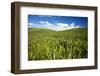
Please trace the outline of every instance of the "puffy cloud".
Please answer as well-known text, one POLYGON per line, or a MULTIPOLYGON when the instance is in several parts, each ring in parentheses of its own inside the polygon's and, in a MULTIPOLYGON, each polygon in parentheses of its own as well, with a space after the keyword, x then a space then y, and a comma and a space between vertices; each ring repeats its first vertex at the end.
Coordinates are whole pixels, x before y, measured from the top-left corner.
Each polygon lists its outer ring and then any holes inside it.
POLYGON ((75 23, 71 23, 70 25, 71 27, 75 27, 75 23))
POLYGON ((28 28, 32 28, 34 24, 32 23, 28 23, 28 28))
POLYGON ((77 24, 76 28, 80 28, 79 24, 78 26, 77 24))
POLYGON ((35 25, 32 23, 28 23, 29 26, 35 25))
POLYGON ((72 22, 71 24, 63 23, 57 23, 57 27, 52 29, 56 31, 68 30, 76 28, 80 28, 80 26, 74 24, 76 23, 72 22))
POLYGON ((57 23, 58 26, 66 28, 67 27, 69 27, 69 24, 61 23, 57 23))
POLYGON ((53 25, 47 21, 45 23, 48 25, 53 25))
POLYGON ((73 22, 71 24, 67 24, 67 23, 55 23, 55 24, 53 24, 47 21, 41 21, 39 22, 40 24, 39 25, 33 24, 33 23, 29 23, 29 28, 35 27, 35 28, 47 28, 52 30, 55 30, 56 31, 70 30, 70 29, 74 29, 74 28, 80 28, 80 26, 79 25, 75 25, 75 23, 73 22), (42 25, 41 25, 42 24, 42 25))
POLYGON ((40 21, 41 24, 48 25, 53 25, 47 21, 40 21))

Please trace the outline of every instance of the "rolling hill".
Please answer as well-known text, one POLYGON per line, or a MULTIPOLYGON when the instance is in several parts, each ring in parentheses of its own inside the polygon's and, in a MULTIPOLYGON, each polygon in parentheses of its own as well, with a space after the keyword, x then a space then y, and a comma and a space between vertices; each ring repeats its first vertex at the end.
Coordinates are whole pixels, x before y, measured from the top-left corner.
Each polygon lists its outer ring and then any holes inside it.
POLYGON ((88 44, 87 40, 88 42, 87 37, 87 28, 76 28, 68 30, 56 31, 48 29, 40 28, 28 28, 28 60, 48 60, 63 59, 72 59, 87 58, 88 52, 87 48, 88 50, 87 42, 88 44))

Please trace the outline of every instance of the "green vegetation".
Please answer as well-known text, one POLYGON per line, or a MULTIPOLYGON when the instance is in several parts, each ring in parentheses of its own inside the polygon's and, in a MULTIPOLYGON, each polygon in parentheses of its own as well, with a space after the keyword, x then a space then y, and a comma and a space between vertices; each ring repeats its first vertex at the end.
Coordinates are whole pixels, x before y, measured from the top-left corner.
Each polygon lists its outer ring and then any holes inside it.
POLYGON ((72 59, 87 58, 88 54, 88 50, 87 47, 88 49, 87 40, 87 28, 80 28, 68 30, 62 31, 55 31, 47 29, 32 28, 28 28, 28 60, 48 60, 63 59, 72 59))

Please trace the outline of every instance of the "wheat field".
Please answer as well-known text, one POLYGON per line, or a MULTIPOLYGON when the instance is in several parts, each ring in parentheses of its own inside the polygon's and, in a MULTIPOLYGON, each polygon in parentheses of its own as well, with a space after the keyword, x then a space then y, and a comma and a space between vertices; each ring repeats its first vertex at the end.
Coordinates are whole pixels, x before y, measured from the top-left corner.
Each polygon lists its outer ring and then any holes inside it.
POLYGON ((28 28, 28 59, 29 61, 34 60, 50 60, 65 59, 76 59, 87 58, 88 56, 88 44, 87 46, 88 42, 87 33, 87 28, 78 28, 69 30, 59 31, 55 31, 47 29, 37 28, 28 28))

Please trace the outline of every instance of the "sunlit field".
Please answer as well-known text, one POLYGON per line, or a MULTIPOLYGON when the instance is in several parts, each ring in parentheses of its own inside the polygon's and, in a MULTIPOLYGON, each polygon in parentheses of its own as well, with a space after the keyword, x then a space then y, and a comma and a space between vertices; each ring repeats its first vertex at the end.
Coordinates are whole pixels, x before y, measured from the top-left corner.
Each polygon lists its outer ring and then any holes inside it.
POLYGON ((28 60, 50 60, 65 59, 78 59, 87 58, 88 56, 88 44, 87 46, 88 42, 87 33, 87 28, 78 28, 67 30, 60 31, 56 31, 48 29, 38 28, 28 28, 28 60))

